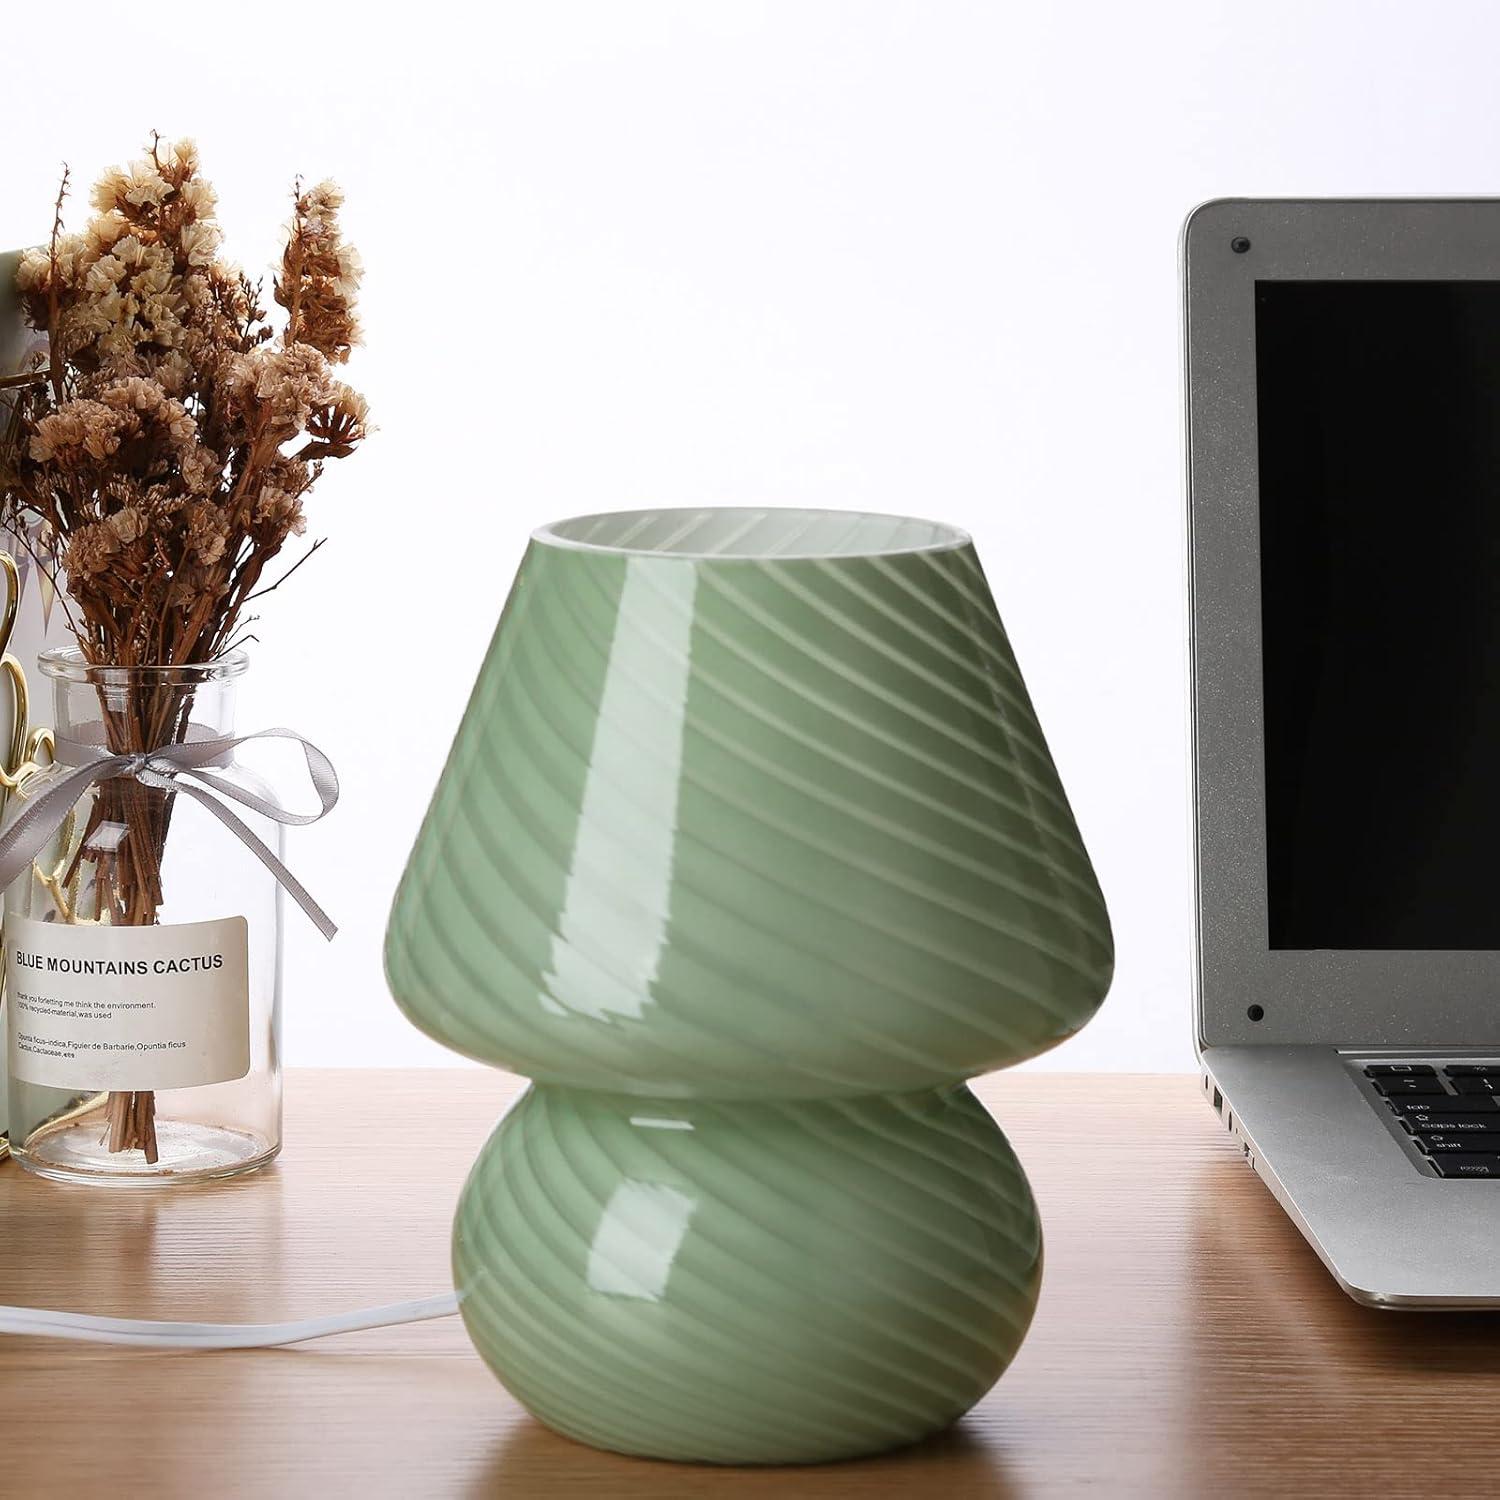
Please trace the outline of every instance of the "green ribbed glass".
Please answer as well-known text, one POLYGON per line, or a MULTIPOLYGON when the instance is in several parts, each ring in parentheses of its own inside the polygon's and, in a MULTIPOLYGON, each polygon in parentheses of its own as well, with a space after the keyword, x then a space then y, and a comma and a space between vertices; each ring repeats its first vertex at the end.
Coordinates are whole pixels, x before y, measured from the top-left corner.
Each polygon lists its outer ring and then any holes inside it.
POLYGON ((1004 1136, 959 1081, 1042 1052, 1082 1026, 1109 988, 1113 947, 1102 897, 972 546, 963 533, 926 521, 832 512, 702 510, 590 516, 542 529, 529 548, 398 892, 385 950, 392 993, 415 1023, 452 1048, 537 1080, 486 1147, 465 1191, 455 1231, 455 1271, 471 1336, 504 1383, 543 1421, 584 1441, 636 1454, 731 1463, 814 1461, 869 1453, 917 1439, 959 1417, 1002 1372, 1026 1331, 1040 1278, 1041 1237, 1030 1191, 1004 1136))

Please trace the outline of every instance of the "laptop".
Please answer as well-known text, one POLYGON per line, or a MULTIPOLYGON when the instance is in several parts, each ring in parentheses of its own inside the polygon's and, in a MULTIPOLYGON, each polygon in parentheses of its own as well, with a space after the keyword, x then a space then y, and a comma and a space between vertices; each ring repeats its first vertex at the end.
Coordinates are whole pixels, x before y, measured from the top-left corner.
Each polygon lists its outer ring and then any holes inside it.
POLYGON ((1220 200, 1194 210, 1183 231, 1195 857, 1195 1031, 1207 1102, 1340 1285, 1359 1302, 1383 1308, 1500 1307, 1500 200, 1220 200))

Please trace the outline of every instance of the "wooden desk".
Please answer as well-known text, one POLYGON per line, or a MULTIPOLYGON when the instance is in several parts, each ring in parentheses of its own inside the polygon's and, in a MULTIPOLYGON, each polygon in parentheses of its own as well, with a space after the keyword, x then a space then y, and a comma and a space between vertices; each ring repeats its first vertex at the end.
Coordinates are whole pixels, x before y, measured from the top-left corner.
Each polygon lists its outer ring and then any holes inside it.
MULTIPOLYGON (((1500 1317, 1372 1313, 1344 1299, 1242 1160, 1187 1077, 1097 1077, 1003 1074, 979 1086, 1027 1163, 1046 1223, 1048 1266, 1038 1317, 1016 1364, 979 1408, 950 1434, 886 1459, 795 1471, 713 1471, 619 1459, 559 1439, 526 1417, 472 1353, 458 1320, 352 1335, 290 1350, 213 1354, 148 1353, 0 1338, 0 1495, 21 1500, 67 1494, 178 1497, 274 1495, 601 1497, 1019 1495, 1192 1496, 1351 1495, 1436 1481, 1433 1453, 1457 1447, 1479 1493, 1489 1492, 1500 1456, 1500 1317)), ((287 1155, 262 1177, 188 1192, 105 1195, 53 1186, 0 1167, 0 1301, 122 1315, 264 1321, 410 1298, 446 1288, 449 1214, 467 1168, 519 1081, 489 1072, 302 1073, 289 1080, 287 1155)))

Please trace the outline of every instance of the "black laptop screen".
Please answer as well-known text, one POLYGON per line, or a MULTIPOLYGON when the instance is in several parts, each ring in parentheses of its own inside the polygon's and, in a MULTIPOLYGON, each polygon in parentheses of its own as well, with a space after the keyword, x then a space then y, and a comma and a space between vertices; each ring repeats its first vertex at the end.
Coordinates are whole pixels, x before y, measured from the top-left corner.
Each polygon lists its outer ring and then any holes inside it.
POLYGON ((1500 949, 1500 282, 1262 282, 1256 284, 1256 307, 1269 942, 1272 949, 1500 949))

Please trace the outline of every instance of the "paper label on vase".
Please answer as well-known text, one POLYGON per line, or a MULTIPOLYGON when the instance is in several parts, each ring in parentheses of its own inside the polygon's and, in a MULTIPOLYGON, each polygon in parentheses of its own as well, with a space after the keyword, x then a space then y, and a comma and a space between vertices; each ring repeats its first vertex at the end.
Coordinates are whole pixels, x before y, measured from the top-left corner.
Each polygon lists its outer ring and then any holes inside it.
POLYGON ((79 1091, 136 1091, 194 1087, 243 1078, 250 1068, 248 953, 248 923, 243 916, 189 924, 134 927, 37 921, 12 915, 5 919, 7 1043, 10 1074, 30 1083, 79 1091))

